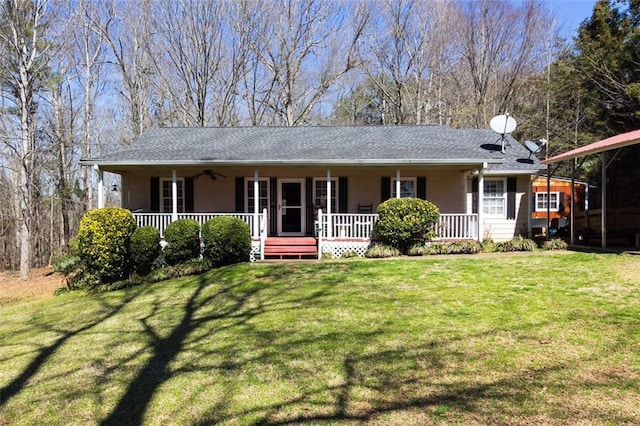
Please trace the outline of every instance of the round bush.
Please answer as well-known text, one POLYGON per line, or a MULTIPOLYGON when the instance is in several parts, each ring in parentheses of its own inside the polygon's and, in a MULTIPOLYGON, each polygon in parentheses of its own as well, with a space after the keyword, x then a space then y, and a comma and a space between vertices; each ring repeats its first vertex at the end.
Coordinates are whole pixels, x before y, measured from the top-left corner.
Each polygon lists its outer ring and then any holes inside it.
POLYGON ((239 218, 230 216, 219 216, 211 219, 204 224, 202 230, 202 236, 204 245, 203 256, 211 261, 215 265, 226 265, 236 263, 249 261, 251 250, 251 233, 249 227, 244 221, 239 218))
POLYGON ((169 224, 165 230, 164 237, 167 244, 164 249, 165 259, 168 265, 174 265, 188 261, 188 260, 198 258, 200 254, 200 225, 196 220, 190 219, 179 219, 169 224))
POLYGON ((118 208, 102 208, 93 210, 85 214, 80 222, 77 238, 78 248, 78 253, 86 267, 88 273, 96 276, 101 283, 110 283, 124 278, 128 275, 130 266, 130 239, 137 226, 135 219, 129 210, 118 208))
POLYGON ((148 274, 152 268, 161 251, 159 231, 155 227, 149 226, 145 226, 135 230, 131 237, 131 252, 132 266, 134 271, 140 274, 148 274))
POLYGON ((386 201, 378 206, 378 218, 375 224, 375 231, 382 242, 396 248, 404 253, 412 246, 418 243, 423 243, 432 239, 435 235, 433 228, 439 219, 439 210, 434 204, 422 199, 412 198, 394 198, 386 201))

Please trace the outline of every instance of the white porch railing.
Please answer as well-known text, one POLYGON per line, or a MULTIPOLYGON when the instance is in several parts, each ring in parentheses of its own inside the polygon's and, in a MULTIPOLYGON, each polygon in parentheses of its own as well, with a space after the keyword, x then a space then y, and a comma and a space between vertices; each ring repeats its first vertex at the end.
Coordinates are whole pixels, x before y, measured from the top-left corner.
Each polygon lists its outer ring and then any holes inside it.
MULTIPOLYGON (((248 224, 253 238, 262 238, 262 234, 266 235, 267 213, 265 209, 259 216, 260 232, 259 236, 255 234, 254 222, 256 215, 252 213, 178 213, 177 219, 193 219, 199 222, 201 226, 210 219, 217 216, 227 216, 238 217, 248 224)), ((172 221, 172 213, 133 213, 137 223, 138 227, 147 226, 152 226, 159 230, 160 234, 163 235, 166 228, 172 221)))
POLYGON ((331 214, 330 219, 332 225, 330 234, 328 231, 329 215, 323 213, 319 210, 319 222, 322 226, 319 226, 318 233, 324 238, 357 239, 371 239, 373 232, 375 222, 377 219, 377 214, 331 214))
MULTIPOLYGON (((378 215, 376 214, 349 214, 337 213, 328 215, 318 211, 318 237, 321 239, 333 238, 334 239, 371 239, 373 234, 374 228, 378 215), (329 233, 329 221, 332 225, 329 233)), ((436 240, 453 240, 478 239, 478 214, 440 214, 439 224, 435 225, 435 230, 437 234, 436 240)))
POLYGON ((436 240, 478 240, 478 214, 441 214, 439 222, 435 228, 437 235, 436 240))

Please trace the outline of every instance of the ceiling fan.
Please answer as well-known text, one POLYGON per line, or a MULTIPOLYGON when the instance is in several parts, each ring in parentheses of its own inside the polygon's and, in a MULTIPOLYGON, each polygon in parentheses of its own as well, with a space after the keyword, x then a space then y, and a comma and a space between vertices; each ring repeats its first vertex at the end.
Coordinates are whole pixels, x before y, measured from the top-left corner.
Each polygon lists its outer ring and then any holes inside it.
POLYGON ((198 178, 203 175, 209 176, 212 180, 216 180, 218 175, 219 176, 226 179, 226 176, 222 174, 213 171, 209 169, 204 169, 201 173, 195 174, 192 178, 194 181, 198 178))

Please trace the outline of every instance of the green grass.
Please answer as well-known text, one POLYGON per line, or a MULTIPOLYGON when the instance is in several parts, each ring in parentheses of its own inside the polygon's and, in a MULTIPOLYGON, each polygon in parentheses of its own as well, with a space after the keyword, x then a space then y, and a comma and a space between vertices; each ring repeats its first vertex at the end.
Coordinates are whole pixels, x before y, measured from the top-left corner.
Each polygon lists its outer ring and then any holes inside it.
POLYGON ((67 294, 50 299, 4 305, 0 312, 0 424, 288 424, 292 423, 463 424, 640 424, 640 257, 584 254, 531 255, 373 261, 358 260, 287 264, 248 264, 222 268, 203 275, 97 295, 67 294))

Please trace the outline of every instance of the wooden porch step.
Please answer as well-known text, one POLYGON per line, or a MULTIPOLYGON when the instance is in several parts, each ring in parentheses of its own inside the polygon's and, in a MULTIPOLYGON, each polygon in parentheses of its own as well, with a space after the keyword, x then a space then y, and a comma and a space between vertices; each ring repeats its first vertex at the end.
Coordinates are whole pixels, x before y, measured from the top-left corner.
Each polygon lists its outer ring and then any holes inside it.
POLYGON ((312 237, 267 237, 265 244, 267 246, 316 246, 317 244, 316 239, 312 237))
POLYGON ((300 259, 305 258, 317 258, 317 243, 314 237, 269 237, 265 242, 264 254, 265 258, 277 258, 281 259, 288 258, 296 258, 300 259))

